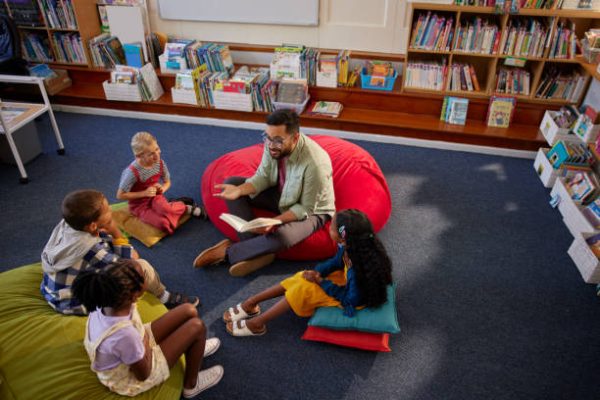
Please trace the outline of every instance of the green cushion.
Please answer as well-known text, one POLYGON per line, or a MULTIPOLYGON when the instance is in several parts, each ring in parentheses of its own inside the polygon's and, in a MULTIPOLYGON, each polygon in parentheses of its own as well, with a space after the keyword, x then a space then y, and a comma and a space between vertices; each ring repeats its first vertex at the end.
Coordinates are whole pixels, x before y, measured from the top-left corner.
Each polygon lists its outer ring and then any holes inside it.
MULTIPOLYGON (((65 316, 54 311, 41 296, 39 288, 42 277, 41 265, 37 263, 0 273, 0 399, 41 399, 49 398, 66 399, 122 399, 123 397, 111 392, 99 382, 95 374, 90 368, 90 361, 83 346, 86 317, 76 316, 65 316)), ((140 399, 180 399, 183 382, 183 359, 171 369, 171 376, 165 383, 136 397, 140 399)), ((143 321, 148 323, 166 313, 166 308, 153 296, 147 293, 138 301, 138 308, 143 321)))
POLYGON ((308 325, 338 330, 353 330, 377 333, 397 333, 401 331, 398 322, 396 308, 395 293, 396 285, 392 284, 387 287, 387 301, 381 307, 375 308, 365 308, 360 310, 356 310, 354 317, 348 317, 343 314, 343 309, 336 307, 321 307, 316 310, 314 315, 309 320, 308 325))

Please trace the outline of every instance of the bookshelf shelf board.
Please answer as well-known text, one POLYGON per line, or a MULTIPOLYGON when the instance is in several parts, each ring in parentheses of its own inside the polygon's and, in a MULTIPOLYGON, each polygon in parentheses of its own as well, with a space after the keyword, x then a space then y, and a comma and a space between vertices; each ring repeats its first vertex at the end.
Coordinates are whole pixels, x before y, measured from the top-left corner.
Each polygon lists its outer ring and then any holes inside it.
POLYGON ((548 104, 557 105, 565 105, 570 104, 572 103, 567 100, 561 99, 547 99, 535 98, 531 98, 530 101, 534 103, 548 104))
POLYGON ((600 73, 598 73, 597 69, 598 65, 588 63, 583 56, 576 56, 576 59, 579 64, 585 69, 587 73, 594 77, 596 80, 600 80, 600 73))
POLYGON ((82 66, 86 66, 89 64, 85 63, 79 63, 64 61, 51 61, 46 63, 50 64, 63 65, 82 66))
POLYGON ((480 91, 461 91, 463 90, 457 91, 448 90, 444 92, 443 93, 443 94, 451 96, 465 96, 474 97, 487 98, 488 96, 486 92, 480 91))
POLYGON ((546 60, 546 62, 553 63, 566 63, 577 64, 580 62, 576 60, 578 59, 564 59, 554 58, 550 58, 546 60))
POLYGON ((46 31, 46 27, 40 26, 18 26, 19 29, 26 30, 33 30, 46 31))
POLYGON ((526 95, 521 95, 505 93, 494 92, 493 94, 494 96, 509 97, 513 97, 517 99, 518 100, 530 100, 532 99, 530 95, 524 96, 526 95))
POLYGON ((454 50, 452 53, 453 55, 466 56, 474 57, 491 58, 496 58, 497 56, 496 54, 474 53, 476 52, 466 52, 458 51, 454 50))
POLYGON ((79 32, 79 30, 78 29, 64 28, 49 28, 47 29, 51 32, 79 32))
POLYGON ((434 94, 439 95, 443 95, 444 91, 439 90, 427 89, 409 86, 404 86, 405 91, 409 92, 422 93, 434 94))
POLYGON ((449 51, 439 51, 429 50, 419 49, 409 48, 407 51, 411 53, 415 53, 432 54, 443 54, 448 55, 452 53, 449 51))
POLYGON ((503 59, 509 58, 524 59, 525 59, 528 61, 544 61, 547 59, 538 57, 522 56, 512 55, 502 54, 497 57, 503 59))

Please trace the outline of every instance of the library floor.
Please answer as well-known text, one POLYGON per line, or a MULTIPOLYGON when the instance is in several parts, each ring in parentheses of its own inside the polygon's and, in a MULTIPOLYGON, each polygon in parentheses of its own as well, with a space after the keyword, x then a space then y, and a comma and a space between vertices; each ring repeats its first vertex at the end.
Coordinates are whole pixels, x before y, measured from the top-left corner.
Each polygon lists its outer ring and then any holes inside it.
MULTIPOLYGON (((391 188, 393 215, 379 235, 393 260, 393 276, 398 285, 397 306, 402 333, 390 337, 391 353, 372 353, 300 340, 308 320, 288 314, 271 323, 265 336, 254 338, 230 338, 221 319, 223 311, 248 296, 277 283, 294 272, 313 264, 278 260, 260 272, 244 278, 231 278, 225 268, 194 270, 191 265, 197 252, 223 238, 209 222, 192 220, 150 250, 135 242, 141 256, 151 261, 168 287, 201 296, 204 304, 201 313, 211 336, 217 336, 224 342, 218 353, 206 360, 205 367, 221 363, 226 370, 222 382, 200 396, 209 399, 308 399, 362 399, 366 398, 419 399, 599 399, 598 377, 600 373, 600 302, 593 285, 585 284, 566 252, 572 240, 557 211, 548 206, 549 197, 532 167, 532 160, 412 147, 357 140, 378 162, 391 188)), ((57 118, 65 144, 66 156, 57 156, 48 120, 37 122, 45 153, 26 165, 31 183, 19 186, 17 168, 0 164, 0 207, 4 216, 0 231, 1 271, 36 261, 52 229, 60 218, 60 201, 68 191, 89 187, 100 189, 113 202, 121 170, 132 160, 128 141, 136 131, 147 130, 156 135, 174 181, 168 196, 192 196, 199 201, 200 178, 207 165, 221 154, 259 142, 259 131, 58 112, 57 118)))

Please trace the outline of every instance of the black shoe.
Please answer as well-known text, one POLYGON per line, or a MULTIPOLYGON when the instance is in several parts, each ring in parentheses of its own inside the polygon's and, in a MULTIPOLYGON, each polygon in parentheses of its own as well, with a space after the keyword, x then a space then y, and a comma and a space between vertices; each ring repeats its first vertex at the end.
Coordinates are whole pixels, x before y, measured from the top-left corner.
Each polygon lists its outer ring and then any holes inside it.
POLYGON ((192 209, 192 211, 191 215, 198 219, 207 220, 208 216, 205 208, 201 205, 194 205, 192 209))
POLYGON ((182 202, 186 205, 194 206, 195 204, 193 199, 189 197, 180 197, 175 199, 172 201, 177 201, 182 202))
POLYGON ((168 301, 164 304, 168 309, 172 309, 182 304, 186 304, 187 303, 191 304, 195 307, 200 306, 200 301, 199 297, 195 296, 187 296, 180 293, 170 293, 168 301))

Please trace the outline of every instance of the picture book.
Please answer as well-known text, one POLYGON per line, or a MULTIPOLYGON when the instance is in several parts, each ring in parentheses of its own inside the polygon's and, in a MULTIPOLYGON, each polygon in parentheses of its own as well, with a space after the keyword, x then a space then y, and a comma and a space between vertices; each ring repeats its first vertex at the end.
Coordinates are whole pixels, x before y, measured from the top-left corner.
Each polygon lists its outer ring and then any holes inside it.
POLYGON ((592 251, 596 256, 600 258, 600 234, 594 234, 586 239, 586 242, 589 246, 592 251))
POLYGON ((586 206, 582 211, 582 213, 586 218, 593 226, 596 229, 600 228, 600 199, 596 199, 586 206))
POLYGON ((237 232, 245 232, 260 228, 273 226, 278 225, 282 223, 279 219, 265 218, 258 218, 248 221, 234 215, 227 213, 222 213, 219 218, 227 223, 234 228, 237 232))
POLYGON ((574 201, 582 204, 592 198, 598 187, 598 183, 593 174, 586 172, 579 172, 566 180, 565 183, 567 190, 574 201))
POLYGON ((125 56, 125 58, 127 65, 139 68, 143 67, 143 52, 141 43, 128 43, 122 45, 125 56))
POLYGON ((492 96, 489 105, 487 119, 487 126, 494 127, 507 128, 509 125, 512 119, 516 104, 516 98, 510 97, 492 96))
POLYGON ((58 75, 46 64, 38 64, 29 68, 29 71, 32 76, 41 77, 45 79, 56 77, 58 75))
POLYGON ((321 101, 317 101, 308 108, 307 114, 312 115, 324 116, 328 117, 337 118, 342 110, 343 106, 342 104, 338 102, 321 101))
POLYGON ((461 98, 448 96, 445 96, 444 101, 442 106, 442 110, 440 120, 447 123, 461 125, 465 125, 466 121, 469 100, 465 98, 461 98))
POLYGON ((585 141, 587 136, 593 129, 595 124, 599 124, 599 114, 590 106, 586 106, 582 113, 579 115, 574 127, 573 128, 573 132, 576 136, 585 141))

